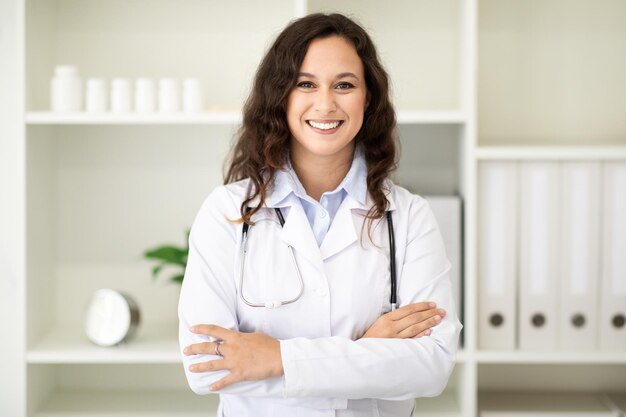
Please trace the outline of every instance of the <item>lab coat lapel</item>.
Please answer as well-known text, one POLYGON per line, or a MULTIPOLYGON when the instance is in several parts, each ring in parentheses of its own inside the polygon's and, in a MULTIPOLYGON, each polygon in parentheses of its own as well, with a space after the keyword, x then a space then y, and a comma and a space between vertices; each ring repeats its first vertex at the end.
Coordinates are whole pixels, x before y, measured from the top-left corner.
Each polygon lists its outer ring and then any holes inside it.
POLYGON ((320 271, 323 271, 323 264, 319 248, 305 213, 300 202, 292 202, 290 210, 285 222, 281 236, 283 241, 288 245, 292 246, 296 252, 297 257, 301 256, 305 258, 320 271))
POLYGON ((346 196, 335 216, 328 232, 324 239, 320 248, 321 256, 324 261, 357 241, 358 235, 357 225, 361 224, 362 220, 355 221, 354 216, 362 217, 361 214, 366 214, 366 210, 358 210, 362 206, 349 196, 346 196))

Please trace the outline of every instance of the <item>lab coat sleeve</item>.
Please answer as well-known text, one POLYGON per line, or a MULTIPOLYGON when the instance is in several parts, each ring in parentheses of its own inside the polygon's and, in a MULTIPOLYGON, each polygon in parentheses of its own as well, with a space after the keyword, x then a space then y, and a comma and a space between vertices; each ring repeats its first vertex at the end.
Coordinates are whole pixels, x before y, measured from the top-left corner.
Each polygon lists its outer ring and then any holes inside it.
POLYGON ((450 266, 436 221, 426 201, 417 197, 413 201, 408 217, 406 245, 399 282, 399 301, 403 305, 421 301, 432 301, 448 312, 441 323, 433 328, 430 336, 413 339, 395 339, 365 338, 354 341, 343 337, 331 337, 315 339, 298 338, 281 341, 281 352, 285 374, 285 393, 287 397, 329 396, 348 399, 377 398, 392 400, 404 400, 419 397, 437 396, 443 391, 453 369, 461 324, 457 318, 449 274, 450 266))
MULTIPOLYGON (((187 370, 191 364, 220 359, 216 356, 207 354, 186 356, 181 351, 188 345, 214 340, 208 337, 191 333, 189 327, 199 324, 213 324, 233 330, 239 330, 236 315, 236 288, 233 276, 233 265, 237 243, 237 233, 242 227, 230 221, 239 218, 238 203, 234 201, 224 187, 219 187, 207 198, 196 217, 190 233, 188 260, 180 295, 178 311, 179 317, 179 342, 185 373, 190 387, 196 394, 208 394, 210 385, 227 375, 228 371, 192 373, 187 370)), ((283 377, 259 381, 243 382, 232 385, 219 392, 250 396, 283 397, 283 377)))

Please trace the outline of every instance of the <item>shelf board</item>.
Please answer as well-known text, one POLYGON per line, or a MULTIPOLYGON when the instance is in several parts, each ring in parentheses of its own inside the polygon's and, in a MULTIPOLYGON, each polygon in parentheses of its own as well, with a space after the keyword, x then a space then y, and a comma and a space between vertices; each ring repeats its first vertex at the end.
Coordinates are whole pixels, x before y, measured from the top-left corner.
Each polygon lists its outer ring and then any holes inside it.
POLYGON ((626 144, 623 146, 596 146, 592 145, 584 146, 481 146, 476 149, 475 154, 477 159, 482 160, 600 160, 626 160, 626 144))
POLYGON ((29 125, 159 125, 163 124, 172 125, 225 125, 236 124, 241 122, 241 112, 235 111, 212 111, 193 114, 180 113, 166 114, 136 114, 132 113, 126 114, 117 114, 109 113, 95 114, 83 112, 73 113, 35 112, 30 112, 26 113, 26 123, 29 125))
MULTIPOLYGON (((26 356, 27 362, 33 364, 68 364, 131 363, 135 364, 142 363, 181 363, 181 357, 179 353, 177 326, 173 324, 169 326, 141 326, 131 340, 117 346, 109 347, 96 346, 88 340, 80 326, 55 326, 28 350, 26 356)), ((463 350, 459 350, 456 359, 456 363, 462 363, 466 361, 466 355, 463 350)))
POLYGON ((612 417, 619 417, 621 413, 615 410, 605 394, 590 392, 518 392, 496 391, 484 391, 479 394, 479 406, 481 415, 487 417, 506 416, 529 417, 534 416, 573 417, 577 416, 612 417))
POLYGON ((467 360, 467 352, 463 349, 458 349, 457 352, 455 360, 456 363, 465 363, 467 360))
POLYGON ((626 352, 574 352, 560 351, 538 352, 528 352, 516 351, 512 352, 498 351, 479 351, 475 353, 475 357, 478 363, 489 364, 592 364, 605 364, 626 365, 626 352))
MULTIPOLYGON (((35 417, 58 417, 70 415, 95 415, 102 417, 129 415, 134 417, 163 416, 199 417, 216 416, 219 399, 218 395, 198 396, 190 391, 156 390, 64 390, 54 392, 35 414, 35 417)), ((438 397, 417 399, 414 416, 460 417, 462 414, 459 407, 457 391, 447 391, 438 397)))
POLYGON ((466 119, 465 115, 459 111, 397 111, 396 115, 398 124, 461 124, 465 123, 466 119))
MULTIPOLYGON (((162 124, 175 125, 211 125, 236 124, 241 123, 242 119, 241 111, 214 111, 191 114, 180 113, 172 114, 136 114, 132 113, 126 114, 117 114, 109 113, 95 114, 83 112, 71 113, 60 113, 40 111, 27 112, 25 120, 28 125, 158 125, 162 124)), ((403 124, 461 124, 465 122, 465 116, 460 112, 398 111, 397 116, 398 123, 403 124)))
POLYGON ((114 347, 100 347, 95 345, 88 340, 80 326, 57 326, 35 343, 33 347, 27 351, 26 358, 28 363, 82 364, 107 363, 181 363, 177 338, 178 336, 176 324, 170 326, 147 326, 141 325, 134 337, 129 341, 114 347))
POLYGON ((64 417, 70 415, 109 417, 129 416, 138 417, 202 417, 209 417, 216 416, 219 399, 219 395, 198 396, 191 391, 159 390, 65 390, 54 392, 35 414, 35 417, 64 417))

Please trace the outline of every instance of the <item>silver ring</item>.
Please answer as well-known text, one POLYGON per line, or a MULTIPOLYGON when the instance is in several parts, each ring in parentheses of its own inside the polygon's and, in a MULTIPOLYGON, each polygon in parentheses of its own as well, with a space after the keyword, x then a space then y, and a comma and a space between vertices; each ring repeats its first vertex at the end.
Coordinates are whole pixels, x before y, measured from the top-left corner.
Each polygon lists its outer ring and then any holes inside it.
POLYGON ((220 354, 219 347, 220 343, 218 342, 216 342, 215 347, 215 355, 222 357, 221 352, 220 354))

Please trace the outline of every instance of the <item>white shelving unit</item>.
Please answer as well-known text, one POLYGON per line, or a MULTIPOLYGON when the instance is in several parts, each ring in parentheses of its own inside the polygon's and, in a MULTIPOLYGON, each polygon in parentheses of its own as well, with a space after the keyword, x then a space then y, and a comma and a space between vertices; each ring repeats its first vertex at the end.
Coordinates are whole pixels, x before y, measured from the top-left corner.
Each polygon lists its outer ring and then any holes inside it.
POLYGON ((626 3, 619 0, 534 1, 464 0, 396 0, 382 5, 376 1, 278 0, 251 2, 144 0, 133 1, 9 0, 0 3, 0 118, 0 318, 10 343, 0 343, 0 415, 31 417, 66 416, 200 416, 216 408, 216 396, 196 397, 186 386, 178 354, 176 326, 177 287, 150 280, 150 263, 142 259, 143 250, 167 241, 183 243, 184 235, 207 192, 222 182, 222 162, 241 117, 240 109, 263 51, 289 20, 310 12, 337 10, 357 18, 369 31, 392 78, 403 155, 397 181, 419 194, 460 195, 464 202, 464 344, 446 392, 438 398, 417 400, 416 416, 473 417, 479 415, 480 393, 497 391, 558 390, 626 392, 626 352, 599 353, 484 351, 477 346, 477 295, 476 172, 480 162, 496 160, 626 160, 626 127, 623 116, 626 105, 626 3), (124 115, 56 114, 48 111, 48 83, 55 64, 76 64, 82 77, 196 76, 202 80, 208 109, 198 115, 124 115), (126 345, 105 349, 92 346, 84 336, 80 322, 87 298, 101 287, 119 288, 135 297, 142 309, 142 323, 136 338, 126 345))

